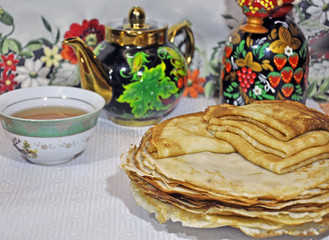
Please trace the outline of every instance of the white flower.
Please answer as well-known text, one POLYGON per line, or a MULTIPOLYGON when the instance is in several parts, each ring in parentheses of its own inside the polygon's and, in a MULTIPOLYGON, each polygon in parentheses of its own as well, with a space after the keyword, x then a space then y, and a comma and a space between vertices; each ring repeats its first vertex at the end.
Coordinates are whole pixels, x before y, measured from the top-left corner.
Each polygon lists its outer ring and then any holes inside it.
POLYGON ((257 96, 261 95, 262 93, 262 89, 260 88, 261 87, 255 86, 253 90, 253 93, 257 96))
POLYGON ((47 68, 48 67, 55 66, 55 67, 59 65, 59 61, 62 60, 62 56, 58 53, 59 50, 57 46, 55 46, 51 49, 48 47, 44 47, 44 56, 41 57, 41 61, 46 63, 47 68))
POLYGON ((79 77, 77 76, 78 72, 78 66, 67 62, 63 62, 58 69, 56 73, 55 78, 52 82, 52 85, 60 85, 73 86, 78 84, 79 82, 79 77))
POLYGON ((313 3, 308 9, 307 7, 306 13, 307 13, 311 15, 311 20, 317 22, 321 22, 319 23, 325 24, 328 19, 329 15, 328 2, 327 2, 323 0, 312 0, 312 4, 313 3))
POLYGON ((284 51, 285 53, 288 57, 293 55, 293 49, 291 47, 287 46, 284 51))
POLYGON ((31 87, 48 85, 50 79, 45 78, 49 72, 50 69, 47 67, 42 67, 43 64, 41 60, 37 59, 39 60, 34 61, 31 59, 26 59, 25 61, 25 65, 23 66, 18 66, 17 69, 18 76, 16 78, 17 81, 21 83, 21 88, 31 87))

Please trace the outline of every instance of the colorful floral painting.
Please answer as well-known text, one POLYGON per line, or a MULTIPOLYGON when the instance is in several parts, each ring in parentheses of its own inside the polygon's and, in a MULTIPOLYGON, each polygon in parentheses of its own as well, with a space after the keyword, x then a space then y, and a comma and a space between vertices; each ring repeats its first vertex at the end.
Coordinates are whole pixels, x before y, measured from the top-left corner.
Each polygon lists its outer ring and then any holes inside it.
POLYGON ((92 50, 99 42, 103 41, 105 32, 104 25, 100 24, 97 19, 83 20, 81 24, 73 23, 62 37, 60 29, 54 30, 49 22, 43 17, 41 17, 40 26, 44 28, 49 34, 49 38, 44 38, 30 39, 27 43, 23 43, 18 39, 13 38, 12 35, 15 29, 15 24, 14 19, 11 14, 0 7, 0 23, 12 29, 8 32, 0 32, 0 94, 14 89, 21 88, 50 85, 55 85, 78 86, 79 82, 76 63, 77 59, 72 49, 67 46, 62 46, 61 41, 64 38, 78 36, 84 40, 92 50))
MULTIPOLYGON (((312 98, 318 101, 329 101, 329 23, 329 2, 326 0, 305 0, 301 1, 295 1, 294 8, 290 15, 295 21, 301 29, 306 38, 306 41, 310 49, 310 66, 308 76, 307 98, 312 98)), ((229 13, 223 17, 226 19, 233 19, 230 26, 232 29, 236 27, 239 21, 238 21, 229 13)), ((221 60, 221 66, 227 70, 231 67, 226 62, 221 60)), ((254 94, 262 92, 258 88, 254 90, 254 94)), ((268 76, 268 80, 274 79, 273 73, 272 76, 268 76)), ((289 49, 283 54, 289 54, 289 49)), ((225 55, 224 50, 222 55, 225 55)))
MULTIPOLYGON (((11 14, 0 7, 0 23, 12 29, 10 32, 0 32, 0 94, 9 91, 20 88, 49 85, 79 86, 79 78, 77 68, 77 59, 75 54, 71 47, 61 44, 61 41, 66 38, 78 36, 93 50, 98 44, 104 40, 105 28, 97 19, 83 20, 81 24, 77 23, 73 23, 69 26, 67 31, 62 35, 60 29, 53 29, 52 25, 43 17, 41 17, 40 28, 44 27, 45 31, 49 32, 49 38, 42 38, 32 39, 25 44, 18 39, 11 38, 15 28, 15 22, 11 14)), ((207 77, 198 76, 200 72, 199 69, 192 70, 188 81, 184 78, 179 78, 177 85, 180 89, 186 83, 188 86, 183 96, 194 98, 204 93, 208 96, 212 96, 215 91, 215 86, 218 82, 219 68, 218 54, 213 54, 212 63, 207 77)), ((200 59, 194 61, 193 68, 201 68, 200 64, 200 59)), ((199 58, 203 58, 202 61, 209 61, 200 50, 199 58)))
POLYGON ((306 36, 310 47, 311 54, 309 76, 309 84, 307 96, 319 101, 329 101, 329 30, 329 2, 326 0, 305 0, 294 6, 294 17, 306 36))
POLYGON ((305 90, 306 90, 307 72, 306 64, 308 61, 309 52, 304 37, 295 23, 288 19, 282 21, 275 19, 264 19, 264 25, 269 31, 265 34, 255 34, 244 32, 238 27, 234 30, 228 40, 223 59, 224 67, 222 71, 222 87, 223 101, 230 104, 239 105, 249 104, 255 100, 281 100, 288 99, 296 101, 304 102, 305 90))
POLYGON ((119 111, 124 108, 124 104, 116 104, 115 101, 119 103, 128 103, 131 109, 126 111, 124 115, 131 115, 131 118, 136 118, 141 119, 156 115, 155 111, 166 111, 172 108, 182 94, 183 86, 180 82, 186 80, 186 70, 185 59, 174 49, 170 47, 159 47, 156 54, 148 54, 143 51, 139 51, 131 56, 128 50, 126 58, 129 65, 129 69, 125 68, 121 69, 120 74, 123 79, 129 80, 128 84, 123 84, 124 90, 117 99, 112 99, 110 105, 112 105, 111 113, 120 115, 119 111), (160 59, 159 65, 151 66, 147 64, 150 62, 154 62, 156 57, 160 59), (167 70, 170 74, 166 73, 167 70))
MULTIPOLYGON (((104 25, 96 19, 82 19, 80 23, 73 23, 65 29, 60 29, 55 27, 44 17, 40 17, 40 30, 44 29, 49 35, 45 37, 30 39, 26 42, 14 38, 13 34, 15 30, 15 20, 9 12, 0 6, 0 25, 6 26, 6 31, 0 30, 0 94, 9 91, 22 87, 26 87, 48 85, 62 85, 75 86, 79 85, 79 81, 76 62, 76 57, 73 51, 67 46, 62 46, 61 41, 67 37, 78 36, 82 38, 92 50, 96 45, 104 39, 104 25)), ((327 0, 304 0, 295 5, 293 12, 293 16, 298 24, 301 28, 306 36, 311 49, 311 57, 307 96, 320 101, 329 101, 329 48, 327 44, 329 39, 329 4, 327 0)), ((207 97, 218 95, 220 86, 220 76, 221 68, 230 68, 222 62, 225 43, 223 36, 218 36, 219 41, 214 43, 209 53, 196 43, 196 51, 192 63, 189 67, 191 75, 195 71, 199 72, 198 77, 205 80, 194 82, 192 89, 188 87, 184 95, 187 97, 194 97, 203 95, 207 97)), ((229 11, 223 17, 225 20, 230 19, 235 19, 229 11)), ((239 23, 235 20, 235 25, 228 25, 229 28, 233 28, 239 23)), ((260 89, 256 89, 254 94, 260 93, 260 89)))

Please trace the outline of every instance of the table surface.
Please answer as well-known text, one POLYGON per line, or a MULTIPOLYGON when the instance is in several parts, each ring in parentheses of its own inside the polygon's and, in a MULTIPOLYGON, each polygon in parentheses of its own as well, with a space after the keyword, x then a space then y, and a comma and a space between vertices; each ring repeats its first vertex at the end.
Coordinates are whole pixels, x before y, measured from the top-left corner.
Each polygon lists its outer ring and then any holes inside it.
MULTIPOLYGON (((119 168, 120 162, 120 155, 128 150, 131 145, 138 143, 142 136, 149 127, 129 127, 117 125, 109 120, 103 111, 94 134, 87 149, 80 156, 68 163, 54 166, 42 166, 29 163, 22 159, 5 137, 1 127, 0 134, 0 239, 9 240, 25 240, 29 239, 38 240, 99 240, 116 239, 133 240, 174 239, 251 239, 238 230, 230 227, 225 227, 214 229, 198 229, 182 227, 180 223, 168 222, 160 225, 153 216, 136 204, 129 187, 129 181, 124 171, 119 168)), ((207 99, 202 97, 197 99, 183 98, 176 109, 165 118, 168 118, 187 113, 201 111, 207 107, 219 103, 214 99, 207 99)), ((299 239, 329 239, 329 231, 319 236, 311 238, 298 238, 299 239)), ((308 100, 306 105, 321 110, 318 104, 312 100, 308 100)), ((287 240, 297 238, 286 236, 269 238, 287 240)))

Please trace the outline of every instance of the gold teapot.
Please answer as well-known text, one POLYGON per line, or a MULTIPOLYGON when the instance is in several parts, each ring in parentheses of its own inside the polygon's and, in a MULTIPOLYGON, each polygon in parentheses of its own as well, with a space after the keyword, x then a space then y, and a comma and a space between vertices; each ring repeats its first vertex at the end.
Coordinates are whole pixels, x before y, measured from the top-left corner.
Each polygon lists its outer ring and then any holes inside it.
POLYGON ((159 20, 146 20, 145 13, 141 7, 134 7, 129 11, 128 18, 113 21, 106 27, 104 40, 92 52, 80 38, 76 37, 65 39, 62 43, 71 46, 77 56, 81 78, 81 87, 98 93, 103 96, 106 101, 105 107, 111 120, 119 124, 133 126, 142 126, 154 124, 159 121, 167 114, 174 109, 182 95, 187 81, 187 67, 193 58, 194 48, 194 37, 188 20, 174 25, 169 30, 167 24, 159 20), (173 44, 175 37, 183 33, 185 37, 185 55, 173 44))

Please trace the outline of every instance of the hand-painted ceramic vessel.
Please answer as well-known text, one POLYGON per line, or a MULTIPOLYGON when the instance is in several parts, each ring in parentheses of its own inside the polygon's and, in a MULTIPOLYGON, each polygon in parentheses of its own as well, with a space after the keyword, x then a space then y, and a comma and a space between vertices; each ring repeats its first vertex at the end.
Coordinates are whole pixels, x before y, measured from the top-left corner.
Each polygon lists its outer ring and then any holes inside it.
POLYGON ((59 86, 44 86, 40 87, 35 87, 23 88, 8 92, 0 96, 0 120, 4 132, 13 146, 22 157, 32 163, 46 165, 50 165, 64 163, 72 159, 86 149, 95 129, 100 113, 105 103, 104 99, 98 94, 80 88, 59 86), (65 118, 45 119, 33 119, 16 116, 16 113, 23 111, 31 111, 36 108, 54 108, 58 110, 63 107, 82 110, 85 114, 65 118))
MULTIPOLYGON (((248 104, 256 100, 269 100, 278 99, 283 100, 288 99, 305 103, 307 83, 309 59, 309 52, 306 40, 302 32, 296 23, 292 19, 285 15, 287 11, 276 10, 276 16, 272 15, 263 19, 262 25, 268 31, 264 33, 247 32, 240 26, 237 27, 228 38, 223 55, 223 60, 221 88, 221 92, 222 102, 237 105, 243 105, 248 104)), ((255 0, 254 2, 260 2, 255 0)))
POLYGON ((168 30, 167 24, 158 20, 151 20, 147 21, 143 9, 139 7, 134 7, 129 12, 128 19, 114 20, 107 26, 105 40, 96 47, 93 54, 82 41, 76 38, 67 39, 63 42, 72 47, 78 56, 81 75, 81 87, 97 92, 105 98, 107 102, 106 108, 112 121, 120 124, 134 126, 149 125, 159 121, 176 106, 184 90, 187 80, 187 66, 193 57, 194 45, 193 34, 187 21, 174 25, 168 30), (185 46, 185 55, 173 44, 176 34, 185 33, 186 37, 185 46))

